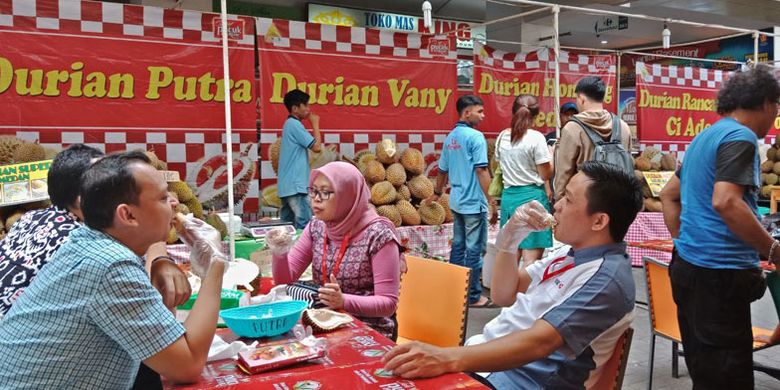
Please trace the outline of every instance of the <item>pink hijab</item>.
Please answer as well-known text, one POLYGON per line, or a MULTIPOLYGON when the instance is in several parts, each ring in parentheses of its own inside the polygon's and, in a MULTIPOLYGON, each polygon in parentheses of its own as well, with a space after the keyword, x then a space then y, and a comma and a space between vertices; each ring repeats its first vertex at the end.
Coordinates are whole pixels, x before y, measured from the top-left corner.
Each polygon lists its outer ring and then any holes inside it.
POLYGON ((337 199, 335 218, 333 221, 325 221, 326 229, 329 238, 339 241, 350 232, 352 239, 374 222, 380 222, 392 229, 395 235, 395 225, 388 219, 380 216, 369 206, 370 196, 370 191, 364 177, 354 165, 346 162, 336 161, 327 164, 320 168, 313 170, 310 175, 309 185, 313 187, 313 182, 318 175, 323 175, 330 181, 337 199))

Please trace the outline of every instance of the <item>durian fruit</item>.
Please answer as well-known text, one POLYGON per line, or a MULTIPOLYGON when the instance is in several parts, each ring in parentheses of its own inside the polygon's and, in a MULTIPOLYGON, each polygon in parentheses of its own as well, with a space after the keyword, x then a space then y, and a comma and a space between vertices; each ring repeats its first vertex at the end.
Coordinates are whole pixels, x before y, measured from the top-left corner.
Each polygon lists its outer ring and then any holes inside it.
POLYGON ((150 163, 155 169, 160 170, 167 170, 167 164, 158 158, 154 151, 145 151, 146 156, 150 159, 150 163))
POLYGON ((411 193, 407 185, 402 185, 396 189, 397 191, 397 196, 396 200, 404 200, 411 201, 412 199, 411 193))
POLYGON ((371 188, 371 200, 373 204, 378 205, 385 205, 389 204, 394 203, 397 196, 397 193, 394 186, 390 182, 386 181, 382 181, 373 185, 371 188))
POLYGON ((778 182, 778 175, 774 173, 769 173, 767 174, 766 175, 765 182, 766 184, 771 186, 777 184, 778 182))
POLYGON ((192 190, 187 183, 180 181, 177 182, 172 182, 168 183, 168 189, 177 195, 179 202, 185 203, 190 200, 196 198, 192 190))
POLYGON ((662 204, 660 200, 656 198, 647 198, 643 201, 644 205, 645 211, 652 212, 661 212, 662 210, 662 204))
POLYGON ((634 175, 635 173, 636 178, 640 183, 644 184, 646 181, 644 176, 640 170, 634 170, 634 175))
POLYGON ((15 137, 8 135, 0 136, 0 165, 9 164, 13 162, 15 151, 20 147, 23 142, 15 137))
POLYGON ((661 165, 660 161, 656 161, 655 160, 651 161, 651 166, 650 170, 654 171, 658 171, 661 170, 661 165))
POLYGON ((372 184, 384 181, 386 177, 386 172, 384 166, 380 162, 376 161, 369 161, 365 167, 364 175, 367 181, 372 184))
POLYGON ((454 218, 451 210, 449 206, 449 194, 445 193, 439 197, 437 201, 443 208, 445 212, 445 223, 449 223, 453 221, 454 218))
POLYGON ((660 162, 660 168, 664 171, 675 171, 677 168, 677 160, 675 156, 671 154, 664 154, 661 159, 660 162))
POLYGON ((377 207, 377 214, 388 219, 393 222, 396 227, 401 226, 402 222, 400 213, 397 208, 393 205, 385 205, 377 207))
POLYGON ((420 150, 413 148, 408 148, 404 150, 400 157, 400 161, 404 168, 412 175, 419 175, 424 173, 426 166, 424 158, 420 150))
POLYGON ((773 161, 769 160, 767 160, 761 164, 761 172, 768 173, 773 171, 774 163, 773 161))
POLYGON ((445 211, 443 207, 437 202, 423 201, 418 208, 418 212, 421 218, 421 222, 426 225, 440 225, 444 223, 445 217, 445 211))
POLYGON ((386 175, 386 179, 392 184, 397 187, 401 186, 405 183, 407 178, 405 169, 403 165, 399 163, 394 163, 389 166, 385 171, 386 175))
POLYGON ((216 229, 220 234, 223 239, 228 236, 228 229, 224 221, 220 218, 218 214, 213 212, 210 212, 205 216, 204 221, 216 229))
POLYGON ((19 210, 8 216, 5 222, 5 231, 10 232, 12 227, 16 221, 17 222, 24 214, 24 212, 25 211, 19 210))
POLYGON ((56 149, 48 147, 44 147, 45 153, 45 159, 50 160, 55 158, 55 157, 60 151, 56 149))
POLYGON ((780 175, 780 162, 775 162, 777 163, 774 163, 772 171, 776 174, 780 175))
POLYGON ((655 156, 662 152, 659 151, 659 150, 654 147, 648 147, 641 153, 640 157, 644 157, 648 159, 649 160, 653 160, 655 156))
POLYGON ((399 200, 395 205, 399 213, 402 220, 403 225, 419 225, 421 221, 420 216, 418 212, 410 202, 406 200, 399 200))
POLYGON ((369 151, 361 154, 355 157, 355 161, 358 167, 361 172, 365 172, 366 169, 369 162, 376 160, 376 155, 369 151))
POLYGON ((271 162, 273 171, 278 174, 280 152, 282 137, 278 136, 276 140, 269 148, 269 159, 271 162))
POLYGON ((382 163, 387 165, 392 164, 398 161, 400 153, 399 153, 395 144, 391 139, 383 139, 377 143, 375 152, 377 160, 382 163))
POLYGON ((641 156, 635 159, 635 166, 637 170, 642 171, 649 171, 651 168, 651 163, 650 161, 647 157, 641 156))
POLYGON ((172 227, 170 230, 166 239, 166 243, 170 245, 175 244, 179 239, 178 234, 175 228, 172 227))
MULTIPOLYGON (((265 204, 271 207, 282 208, 281 200, 278 195, 278 190, 277 185, 266 186, 262 191, 262 197, 265 204)), ((189 205, 188 206, 195 214, 195 210, 189 205)))
POLYGON ((770 198, 772 189, 772 186, 768 185, 761 187, 760 193, 762 198, 770 198))
POLYGON ((197 198, 193 198, 193 199, 189 201, 184 203, 184 204, 196 218, 201 219, 203 218, 203 210, 202 205, 197 198))
POLYGON ((434 189, 433 183, 428 178, 423 175, 419 175, 414 177, 406 183, 413 197, 417 199, 426 199, 432 195, 433 195, 434 189))
POLYGON ((776 158, 777 153, 777 149, 773 146, 767 149, 766 156, 768 161, 774 161, 776 158))
POLYGON ((16 163, 22 163, 46 160, 46 152, 44 148, 39 144, 37 142, 33 143, 29 143, 25 142, 20 145, 15 151, 13 157, 13 161, 16 163))
POLYGON ((760 176, 761 183, 766 183, 766 179, 767 175, 766 173, 761 173, 760 176))
POLYGON ((174 211, 178 213, 180 213, 186 215, 191 213, 190 209, 183 203, 178 203, 174 210, 174 211))

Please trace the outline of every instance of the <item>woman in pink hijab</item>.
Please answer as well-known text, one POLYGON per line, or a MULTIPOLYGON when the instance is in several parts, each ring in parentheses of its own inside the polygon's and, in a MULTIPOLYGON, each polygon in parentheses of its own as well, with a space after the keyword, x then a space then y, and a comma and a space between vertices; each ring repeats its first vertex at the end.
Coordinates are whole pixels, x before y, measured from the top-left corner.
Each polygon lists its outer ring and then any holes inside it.
POLYGON ((319 285, 319 300, 333 310, 343 309, 394 341, 396 334, 395 312, 397 307, 400 281, 401 247, 394 224, 389 220, 378 215, 369 203, 370 191, 360 171, 353 165, 343 162, 333 162, 311 172, 309 183, 309 191, 314 217, 305 228, 301 236, 287 254, 273 254, 273 277, 277 284, 288 284, 296 281, 308 266, 312 265, 313 281, 319 285))

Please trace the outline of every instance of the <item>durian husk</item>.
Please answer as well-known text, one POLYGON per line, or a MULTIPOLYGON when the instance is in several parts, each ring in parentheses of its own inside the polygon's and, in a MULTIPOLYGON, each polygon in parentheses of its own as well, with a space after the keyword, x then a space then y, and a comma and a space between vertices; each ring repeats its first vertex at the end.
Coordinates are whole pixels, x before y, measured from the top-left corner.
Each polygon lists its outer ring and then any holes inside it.
POLYGON ((407 178, 405 169, 403 165, 399 163, 395 163, 387 167, 385 171, 386 180, 388 181, 396 187, 399 187, 405 183, 407 178))
POLYGON ((420 205, 418 208, 418 212, 421 218, 421 222, 426 225, 441 225, 445 220, 445 211, 441 204, 437 202, 433 202, 425 200, 420 203, 420 205))
POLYGON ((411 193, 407 185, 401 185, 401 186, 397 188, 397 196, 396 200, 404 200, 411 201, 412 199, 411 193))
POLYGON ((371 188, 371 200, 373 204, 378 206, 383 205, 394 203, 397 196, 397 193, 394 186, 390 182, 386 181, 382 181, 373 185, 371 188))
POLYGON ((411 226, 420 224, 421 220, 420 216, 418 212, 410 202, 406 200, 399 200, 395 205, 400 214, 402 220, 402 224, 411 226))
POLYGON ((378 161, 368 161, 365 166, 364 177, 366 178, 367 182, 372 184, 384 181, 386 177, 386 171, 383 165, 378 161))
POLYGON ((271 162, 273 171, 278 174, 279 162, 280 152, 282 137, 278 136, 276 140, 269 148, 269 159, 271 162))
POLYGON ((769 185, 768 185, 761 187, 760 193, 761 197, 766 198, 770 198, 773 186, 769 185))
POLYGON ((773 173, 780 175, 780 162, 775 162, 777 163, 774 163, 772 171, 773 171, 773 173))
POLYGON ((653 160, 655 156, 662 152, 659 151, 659 150, 654 147, 648 147, 641 153, 640 157, 644 157, 648 159, 649 160, 653 160))
POLYGON ((664 154, 661 159, 660 162, 660 166, 661 170, 666 171, 675 171, 677 168, 677 160, 675 156, 671 154, 664 154))
POLYGON ((400 227, 402 223, 401 215, 397 208, 393 205, 384 205, 377 207, 376 211, 378 215, 386 218, 393 222, 396 227, 400 227))
MULTIPOLYGON (((282 207, 281 200, 278 194, 278 190, 277 185, 266 186, 262 191, 262 197, 265 204, 271 207, 280 208, 282 207)), ((192 210, 192 207, 189 208, 192 210)))
POLYGON ((426 199, 433 195, 434 189, 433 183, 431 182, 429 178, 423 175, 418 175, 409 180, 406 185, 407 185, 413 197, 421 200, 426 199))
POLYGON ((359 170, 364 173, 366 169, 369 162, 372 161, 376 161, 376 155, 370 152, 366 152, 362 154, 361 153, 360 157, 355 157, 355 161, 357 165, 359 170))
POLYGON ((779 177, 777 174, 773 173, 768 173, 767 175, 766 173, 765 182, 766 184, 772 186, 777 184, 778 182, 779 177))
POLYGON ((635 166, 637 170, 642 171, 650 171, 652 167, 651 162, 647 157, 641 156, 635 159, 635 166))
POLYGON ((175 212, 180 213, 185 215, 187 214, 191 214, 191 212, 189 208, 183 203, 179 203, 174 209, 175 212))
POLYGON ((16 163, 22 163, 40 161, 46 159, 46 151, 40 144, 36 143, 28 143, 23 143, 14 151, 13 160, 16 163))
POLYGON ((159 170, 167 170, 167 163, 166 163, 160 159, 158 157, 155 152, 150 150, 151 151, 146 151, 144 152, 150 160, 150 164, 156 169, 159 170))
POLYGON ((412 175, 420 175, 424 173, 426 166, 424 158, 421 151, 417 149, 413 148, 408 148, 403 151, 400 157, 400 161, 404 168, 412 175))
POLYGON ((0 136, 0 165, 12 164, 16 150, 22 145, 23 141, 20 140, 13 136, 8 135, 0 136))
POLYGON ((45 153, 45 159, 50 160, 55 158, 56 156, 60 151, 56 149, 49 147, 44 147, 45 153))
POLYGON ((188 208, 195 218, 202 219, 203 217, 203 209, 202 205, 197 198, 194 198, 187 202, 184 202, 184 205, 188 208))
POLYGON ((762 163, 760 168, 762 173, 769 173, 773 171, 773 168, 775 163, 771 160, 767 160, 762 163))
POLYGON ((445 193, 439 197, 437 201, 443 208, 445 212, 445 221, 443 222, 448 223, 453 222, 454 218, 454 217, 451 210, 449 206, 449 194, 445 193))
POLYGON ((777 147, 776 149, 773 145, 772 147, 768 148, 766 154, 767 160, 770 161, 775 161, 777 156, 777 147))
POLYGON ((219 215, 213 212, 209 212, 203 220, 210 225, 216 229, 220 234, 223 239, 228 236, 228 229, 226 225, 223 220, 219 216, 219 215))
POLYGON ((179 202, 187 202, 192 199, 196 198, 192 190, 187 183, 180 181, 176 182, 172 182, 168 183, 168 189, 177 195, 179 202))
POLYGON ((399 160, 400 154, 395 143, 390 139, 385 138, 377 143, 375 152, 377 160, 386 165, 393 164, 399 160))
POLYGON ((662 210, 662 204, 660 200, 656 198, 645 198, 643 204, 644 202, 644 205, 645 211, 652 212, 661 212, 662 210))

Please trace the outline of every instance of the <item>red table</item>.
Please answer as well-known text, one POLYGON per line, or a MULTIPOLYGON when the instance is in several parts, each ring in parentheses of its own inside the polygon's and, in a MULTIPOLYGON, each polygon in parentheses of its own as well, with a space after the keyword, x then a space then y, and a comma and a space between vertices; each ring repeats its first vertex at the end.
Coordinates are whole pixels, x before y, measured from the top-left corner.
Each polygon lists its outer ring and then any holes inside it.
MULTIPOLYGON (((417 380, 406 380, 386 375, 382 369, 381 356, 394 346, 393 342, 360 322, 357 321, 337 331, 317 336, 326 338, 328 345, 328 355, 323 358, 280 369, 254 375, 248 375, 237 369, 234 359, 228 359, 207 363, 199 383, 187 385, 174 385, 164 380, 164 389, 182 389, 195 390, 220 388, 225 389, 313 390, 318 389, 466 389, 485 388, 482 384, 467 375, 460 373, 443 375, 437 378, 417 380)), ((218 334, 228 343, 238 338, 227 329, 219 329, 218 334)))

